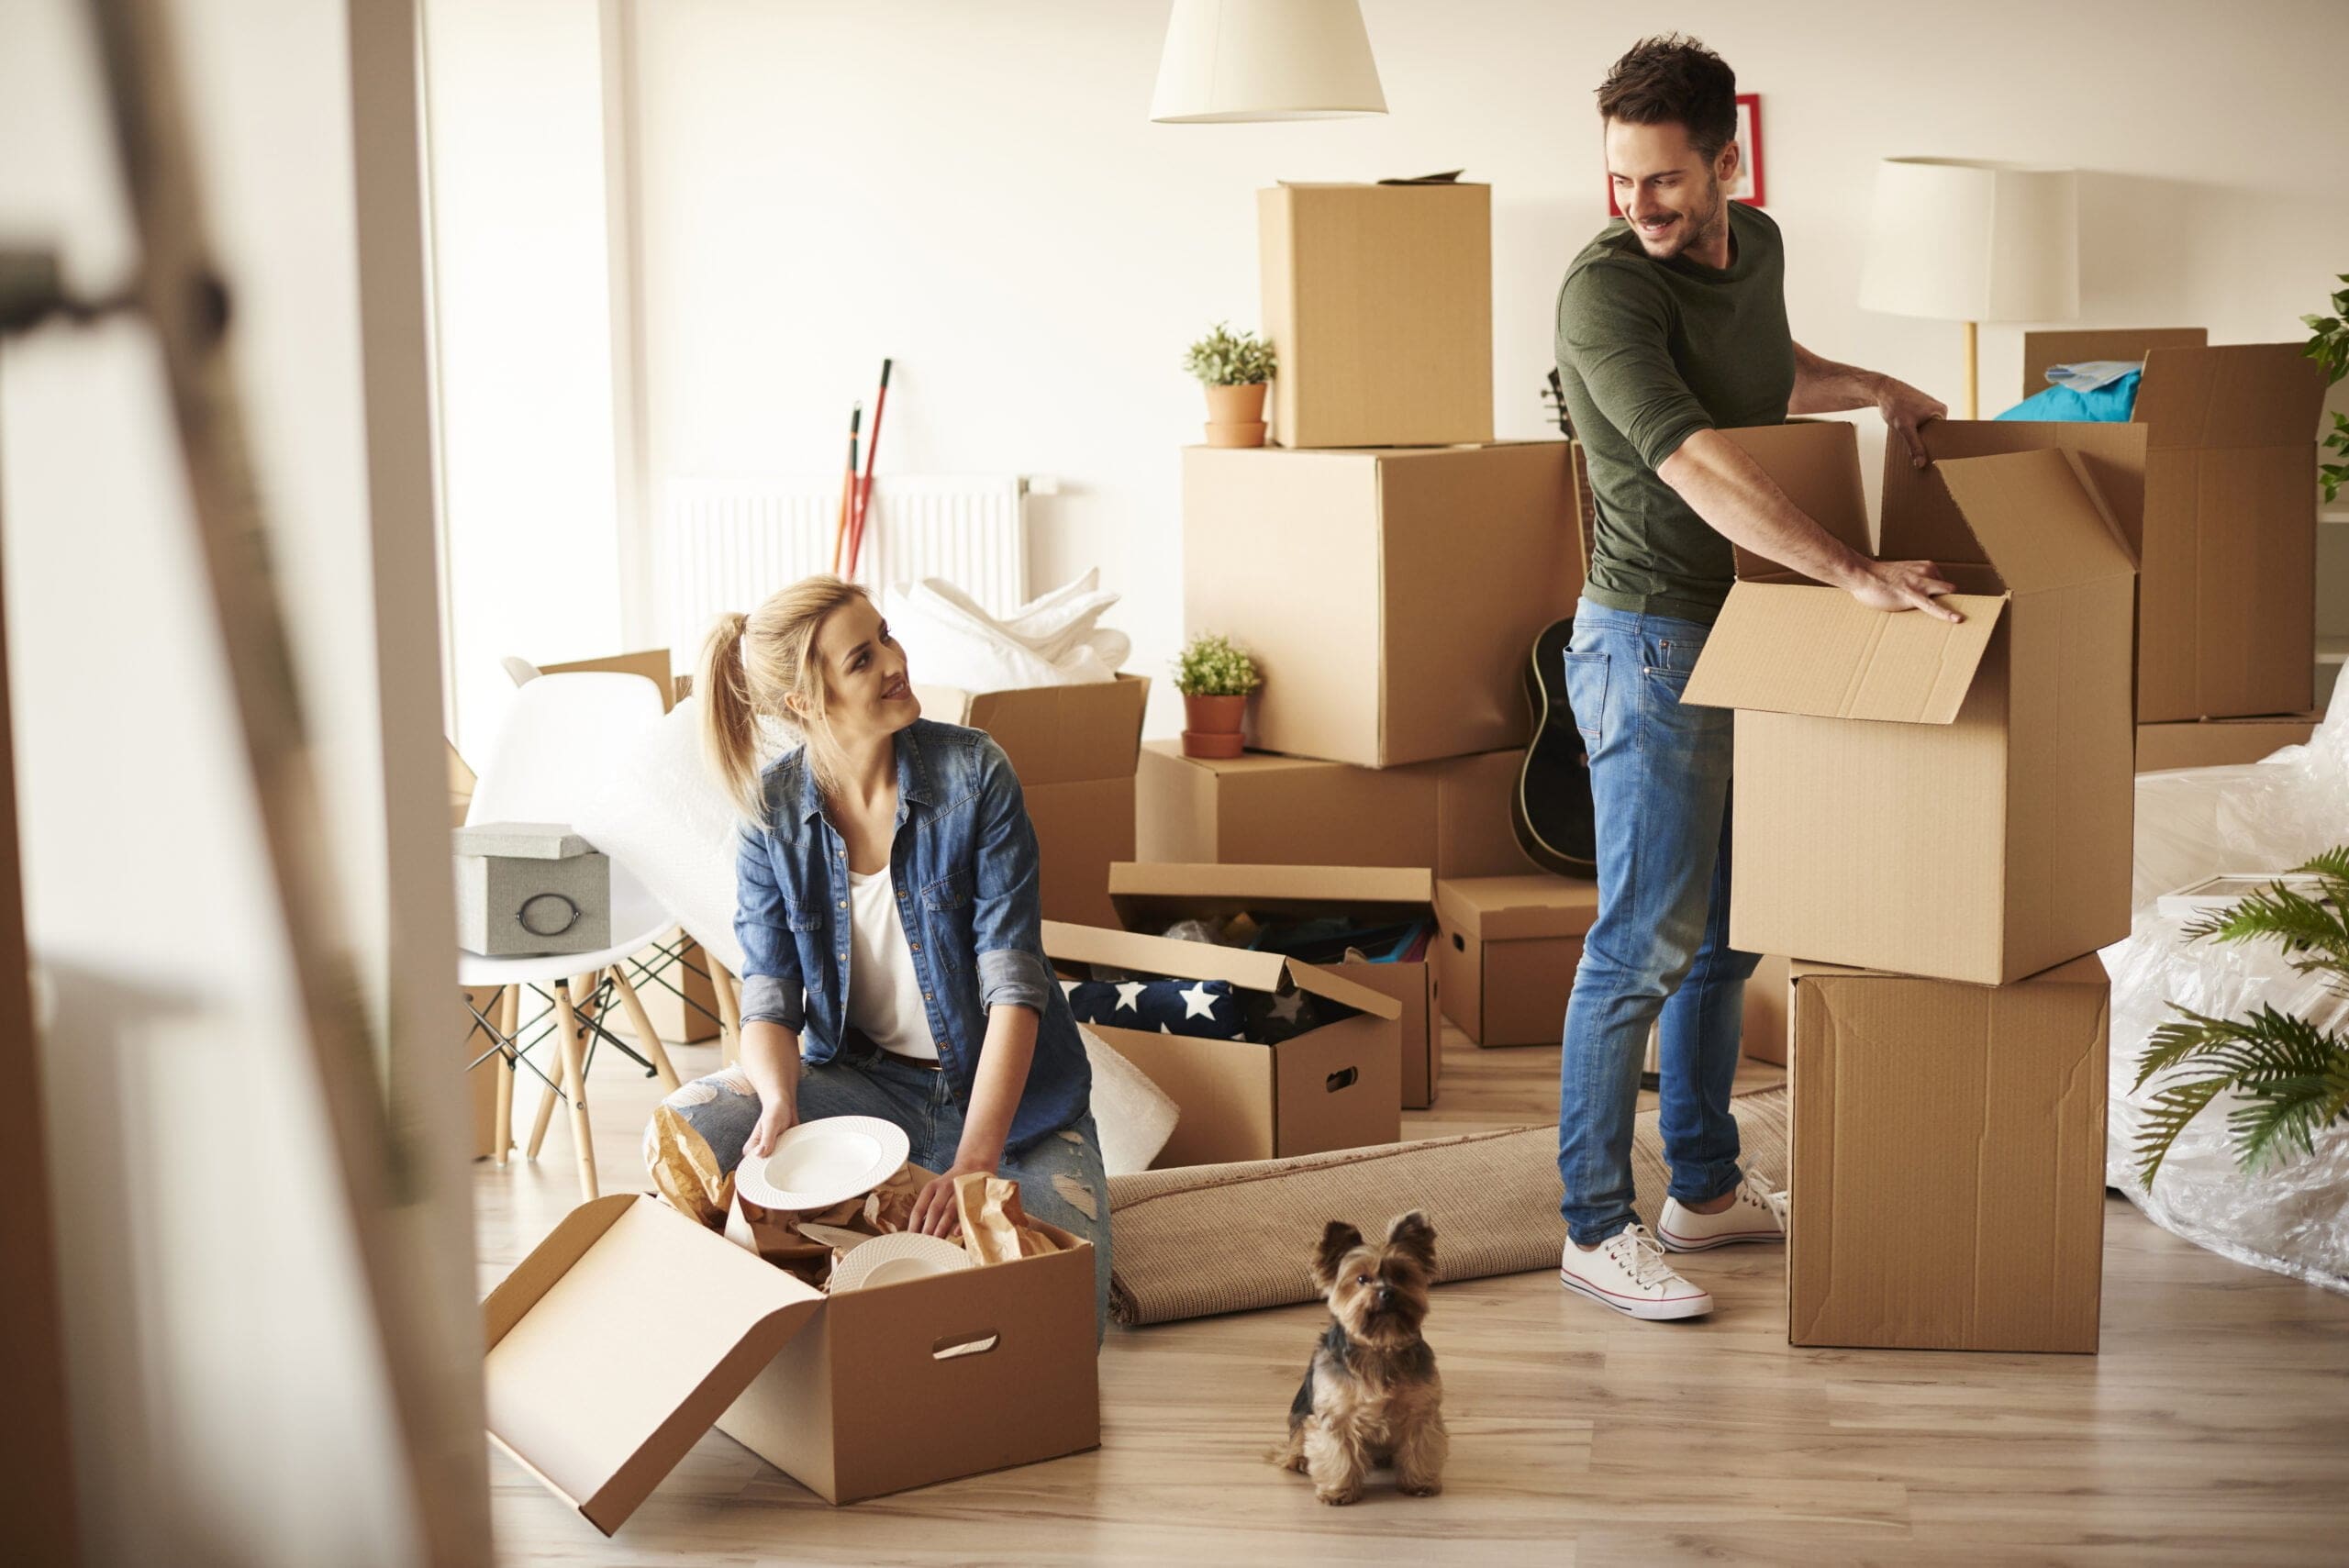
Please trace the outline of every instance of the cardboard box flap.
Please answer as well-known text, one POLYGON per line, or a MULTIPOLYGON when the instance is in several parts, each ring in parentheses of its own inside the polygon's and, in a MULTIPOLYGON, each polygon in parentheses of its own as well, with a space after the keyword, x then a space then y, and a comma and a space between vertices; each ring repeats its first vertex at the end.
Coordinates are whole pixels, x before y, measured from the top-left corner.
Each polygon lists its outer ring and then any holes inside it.
POLYGON ((1150 682, 1146 676, 1120 673, 1111 682, 985 692, 915 682, 913 688, 927 718, 986 730, 1005 751, 1024 786, 1130 776, 1136 770, 1150 682))
MULTIPOLYGON (((1866 506, 1858 462, 1854 427, 1840 420, 1729 428, 1720 432, 1753 458, 1788 497, 1827 532, 1862 554, 1872 554, 1866 506)), ((1787 578, 1795 575, 1783 564, 1732 546, 1741 579, 1787 578)))
POLYGON ((1046 920, 1041 925, 1046 953, 1057 960, 1106 965, 1177 978, 1222 981, 1252 990, 1271 993, 1281 991, 1285 978, 1305 990, 1364 1013, 1391 1021, 1401 1015, 1398 1001, 1310 964, 1286 959, 1280 955, 1046 920))
POLYGON ((1108 892, 1122 921, 1161 918, 1175 919, 1209 913, 1235 913, 1251 908, 1300 912, 1318 906, 1390 909, 1397 919, 1426 911, 1434 898, 1434 873, 1424 868, 1152 862, 1114 862, 1109 869, 1108 892))
POLYGON ((1586 934, 1597 918, 1599 894, 1596 884, 1547 875, 1510 875, 1443 880, 1437 884, 1438 914, 1450 928, 1480 940, 1516 940, 1586 934))
MULTIPOLYGON (((2050 984, 2104 986, 2110 981, 2099 955, 2091 953, 2009 983, 2010 985, 2050 984)), ((1913 976, 1889 974, 1886 972, 1817 961, 1789 959, 1787 971, 1791 981, 1846 978, 1887 978, 1913 980, 1913 976)), ((1935 982, 1939 984, 1964 984, 1967 982, 1935 982)))
POLYGON ((2101 328, 2025 332, 2023 341, 2021 396, 2028 397, 2048 389, 2045 371, 2053 365, 2100 361, 2143 361, 2157 348, 2200 348, 2208 343, 2207 329, 2200 328, 2101 328))
POLYGON ((1901 442, 1888 441, 1884 454, 1877 557, 1884 560, 1928 560, 1945 565, 1984 561, 1981 547, 1951 497, 1942 477, 1941 465, 1947 461, 2060 447, 2077 457, 2097 498, 2113 514, 2126 540, 2142 539, 2147 426, 2083 421, 1934 420, 1920 432, 1934 466, 1920 470, 1913 467, 1901 442))
POLYGON ((2180 448, 2234 449, 2302 445, 2315 440, 2327 387, 2322 366, 2306 357, 2299 343, 2228 345, 2206 348, 2158 348, 2148 353, 2132 418, 2149 427, 2149 446, 2154 450, 2180 448))
POLYGON ((2002 596, 1955 594, 1943 599, 1965 618, 1954 625, 1914 612, 1888 613, 1865 607, 1842 590, 1812 585, 1742 583, 1732 588, 1686 686, 1682 701, 1700 706, 1909 723, 1949 724, 1955 719, 2004 607, 2002 596))
POLYGON ((2075 453, 2049 448, 2000 455, 1945 460, 1936 465, 1940 477, 1985 555, 2011 593, 2067 586, 2134 573, 2136 562, 2118 523, 2096 492, 2075 453))
POLYGON ((790 1275, 643 1195, 619 1195, 580 1205, 495 1290, 484 1304, 487 1428, 490 1435, 606 1534, 615 1530, 821 1305, 823 1296, 790 1275))

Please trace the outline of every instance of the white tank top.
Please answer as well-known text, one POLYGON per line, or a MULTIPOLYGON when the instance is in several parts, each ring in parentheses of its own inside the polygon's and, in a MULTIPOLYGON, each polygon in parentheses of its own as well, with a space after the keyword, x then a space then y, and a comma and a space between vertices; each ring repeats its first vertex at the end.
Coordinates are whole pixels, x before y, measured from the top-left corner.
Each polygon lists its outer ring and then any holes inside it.
POLYGON ((848 987, 848 1021, 885 1051, 934 1063, 940 1057, 930 1028, 919 980, 900 917, 891 876, 887 873, 851 873, 851 971, 848 987))

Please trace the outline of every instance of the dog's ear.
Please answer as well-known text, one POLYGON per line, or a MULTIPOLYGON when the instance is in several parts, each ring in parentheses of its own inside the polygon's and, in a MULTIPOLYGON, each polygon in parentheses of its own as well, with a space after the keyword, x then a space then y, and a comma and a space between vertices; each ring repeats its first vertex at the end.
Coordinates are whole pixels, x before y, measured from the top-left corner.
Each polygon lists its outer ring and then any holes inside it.
POLYGON ((1412 1209, 1391 1221, 1386 1240, 1390 1246, 1413 1258, 1431 1277, 1435 1272, 1435 1232, 1423 1211, 1412 1209))
POLYGON ((1326 1226, 1313 1259, 1312 1275, 1316 1287, 1326 1293, 1335 1285, 1340 1266, 1347 1254, 1363 1244, 1364 1238, 1357 1229, 1344 1221, 1331 1220, 1326 1226))

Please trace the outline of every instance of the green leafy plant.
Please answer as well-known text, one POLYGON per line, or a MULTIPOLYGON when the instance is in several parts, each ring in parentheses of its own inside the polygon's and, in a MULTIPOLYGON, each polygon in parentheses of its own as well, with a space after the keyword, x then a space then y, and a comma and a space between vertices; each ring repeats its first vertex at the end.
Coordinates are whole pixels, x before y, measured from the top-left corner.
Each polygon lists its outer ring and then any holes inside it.
POLYGON ((1273 346, 1257 339, 1252 332, 1232 333, 1220 322, 1207 335, 1189 347, 1184 361, 1184 369, 1204 384, 1213 386, 1250 385, 1271 381, 1275 370, 1275 357, 1273 346))
MULTIPOLYGON (((2304 351, 2325 368, 2329 385, 2349 376, 2349 286, 2331 295, 2332 316, 2307 315, 2301 318, 2313 333, 2304 351)), ((2334 501, 2343 486, 2349 484, 2349 462, 2320 463, 2319 475, 2327 505, 2334 501)), ((2323 449, 2349 457, 2349 414, 2332 413, 2332 428, 2322 442, 2323 449)), ((2337 281, 2349 285, 2349 274, 2340 274, 2337 281)))
MULTIPOLYGON (((2139 1065, 2137 1088, 2167 1071, 2176 1073, 2155 1095, 2136 1143, 2141 1182, 2149 1190, 2163 1161, 2184 1129, 2216 1098, 2232 1090, 2242 1101, 2227 1117, 2239 1164, 2246 1170, 2313 1150, 2314 1134, 2337 1121, 2349 1120, 2349 1033, 2320 1028, 2264 1004, 2248 1018, 2222 1020, 2171 1004, 2179 1019, 2157 1028, 2139 1065)), ((2279 883, 2190 924, 2186 938, 2230 942, 2277 940, 2299 973, 2323 973, 2332 990, 2349 998, 2349 845, 2330 850, 2296 870, 2317 880, 2315 897, 2279 883)))
POLYGON ((1262 680, 1251 655, 1222 634, 1208 633, 1194 638, 1185 648, 1175 664, 1175 686, 1186 696, 1245 695, 1256 690, 1262 680))

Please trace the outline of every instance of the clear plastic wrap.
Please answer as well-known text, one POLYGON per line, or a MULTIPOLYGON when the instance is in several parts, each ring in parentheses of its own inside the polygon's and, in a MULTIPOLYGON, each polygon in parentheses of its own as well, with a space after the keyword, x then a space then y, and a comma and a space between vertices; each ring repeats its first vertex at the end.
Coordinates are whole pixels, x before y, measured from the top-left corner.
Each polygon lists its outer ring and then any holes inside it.
POLYGON ((2150 1194, 2139 1182, 2135 1141, 2156 1082, 2136 1091, 2137 1066, 2154 1030, 2173 1017, 2171 1002, 2207 1015, 2235 1018, 2263 1002, 2331 1029, 2349 1026, 2349 1003, 2320 975, 2298 975, 2274 943, 2227 944, 2183 940, 2187 919, 2160 915, 2159 896, 2215 873, 2285 871, 2349 839, 2349 680, 2336 687, 2326 718, 2307 745, 2283 749, 2261 763, 2145 774, 2137 781, 2132 935, 2101 952, 2113 984, 2107 1180, 2166 1230, 2235 1260, 2349 1294, 2349 1128, 2336 1126, 2318 1134, 2312 1157, 2288 1157, 2253 1173, 2239 1169, 2226 1127, 2232 1098, 2213 1102, 2175 1140, 2150 1194))

